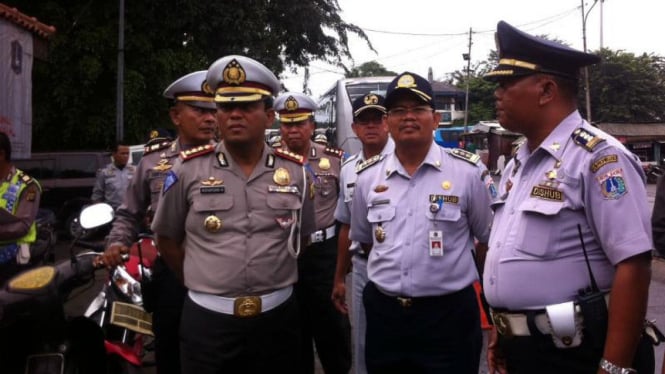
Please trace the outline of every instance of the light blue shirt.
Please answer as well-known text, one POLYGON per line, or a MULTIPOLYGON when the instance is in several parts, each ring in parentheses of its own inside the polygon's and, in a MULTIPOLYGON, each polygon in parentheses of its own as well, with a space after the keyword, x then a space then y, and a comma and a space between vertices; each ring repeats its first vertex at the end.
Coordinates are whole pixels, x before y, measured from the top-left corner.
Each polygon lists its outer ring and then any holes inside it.
POLYGON ((540 309, 548 305, 574 300, 579 289, 587 287, 590 283, 581 242, 585 245, 595 279, 602 290, 611 288, 615 265, 623 260, 652 248, 649 214, 643 172, 637 158, 615 139, 598 129, 592 127, 575 111, 562 121, 532 153, 523 144, 505 169, 498 189, 499 199, 494 202, 495 214, 484 274, 484 291, 490 305, 514 310, 529 309, 540 309), (580 127, 589 133, 576 136, 580 127))
POLYGON ((97 170, 96 180, 91 199, 96 202, 106 202, 115 209, 119 207, 122 203, 130 182, 134 174, 135 167, 128 164, 122 169, 118 168, 112 161, 105 168, 97 170))
POLYGON ((432 142, 424 160, 413 176, 409 176, 394 153, 386 156, 379 162, 359 173, 352 202, 351 213, 351 239, 363 243, 372 243, 372 248, 368 261, 368 277, 386 294, 415 297, 444 295, 458 291, 473 283, 478 278, 472 255, 474 237, 483 243, 487 243, 492 216, 488 184, 491 180, 484 165, 480 162, 474 163, 457 158, 432 142), (442 235, 443 256, 430 256, 430 234, 439 231, 442 235), (431 198, 441 201, 438 210, 432 208, 431 198), (380 240, 377 230, 385 231, 385 239, 380 240))

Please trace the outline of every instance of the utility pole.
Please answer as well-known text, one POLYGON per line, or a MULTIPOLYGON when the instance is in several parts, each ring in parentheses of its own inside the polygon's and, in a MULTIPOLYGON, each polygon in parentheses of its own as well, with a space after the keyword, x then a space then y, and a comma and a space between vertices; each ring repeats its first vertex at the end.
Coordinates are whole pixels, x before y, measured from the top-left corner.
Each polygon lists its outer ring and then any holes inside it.
POLYGON ((468 133, 468 123, 469 101, 469 90, 470 68, 471 55, 472 37, 472 27, 469 31, 469 36, 468 53, 463 54, 463 59, 467 61, 466 74, 465 106, 464 123, 464 133, 468 133))
POLYGON ((119 142, 123 140, 124 136, 124 72, 124 12, 125 14, 124 0, 119 0, 119 20, 118 24, 119 28, 118 33, 117 78, 117 98, 116 102, 117 106, 116 111, 116 140, 119 142))
POLYGON ((600 0, 600 48, 601 52, 604 46, 603 39, 603 4, 605 0, 600 0))

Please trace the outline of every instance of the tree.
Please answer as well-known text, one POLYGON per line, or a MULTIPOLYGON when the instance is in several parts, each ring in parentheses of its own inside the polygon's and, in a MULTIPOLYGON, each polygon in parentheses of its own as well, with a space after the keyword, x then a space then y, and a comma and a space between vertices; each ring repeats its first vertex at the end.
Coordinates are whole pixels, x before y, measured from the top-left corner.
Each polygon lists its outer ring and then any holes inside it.
POLYGON ((592 117, 595 122, 626 122, 630 123, 661 122, 665 119, 665 66, 665 58, 651 54, 644 54, 637 56, 632 53, 604 49, 598 52, 602 59, 601 63, 590 67, 590 86, 592 117))
POLYGON ((362 64, 349 70, 346 70, 346 78, 360 77, 383 76, 392 76, 397 75, 397 73, 386 69, 383 65, 375 61, 370 61, 362 64))
MULTIPOLYGON (((259 60, 278 75, 288 67, 307 66, 311 60, 318 59, 341 67, 350 54, 347 43, 349 33, 357 34, 369 43, 361 28, 341 20, 338 0, 280 1, 262 0, 252 1, 230 0, 209 2, 193 0, 155 0, 151 1, 126 2, 125 29, 125 137, 128 142, 142 142, 149 129, 168 124, 166 101, 161 98, 162 91, 173 80, 189 72, 206 69, 217 58, 229 54, 244 54, 259 60)), ((56 26, 57 31, 51 42, 48 62, 34 64, 33 81, 34 108, 33 131, 33 149, 40 150, 99 148, 111 144, 115 138, 115 110, 117 59, 117 29, 118 9, 117 2, 101 2, 65 0, 8 0, 8 4, 46 23, 56 26)))
MULTIPOLYGON (((469 79, 469 104, 468 123, 473 124, 479 121, 495 120, 494 92, 496 84, 486 80, 482 77, 493 68, 498 60, 497 55, 495 51, 489 51, 488 60, 475 63, 470 67, 468 79, 469 79)), ((466 90, 466 84, 467 80, 466 67, 462 70, 458 70, 450 74, 450 83, 463 90, 466 90)))

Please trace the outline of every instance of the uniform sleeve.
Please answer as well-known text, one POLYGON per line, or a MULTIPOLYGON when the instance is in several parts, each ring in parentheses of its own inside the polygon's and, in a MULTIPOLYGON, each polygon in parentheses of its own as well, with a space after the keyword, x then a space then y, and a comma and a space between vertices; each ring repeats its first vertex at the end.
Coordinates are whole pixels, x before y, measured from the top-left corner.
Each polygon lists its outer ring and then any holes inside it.
POLYGON ((346 196, 347 187, 345 185, 345 176, 346 174, 344 168, 340 171, 339 186, 339 190, 336 208, 334 214, 335 219, 340 222, 344 224, 350 224, 350 213, 348 204, 345 202, 346 196))
POLYGON ((13 240, 18 239, 26 235, 34 222, 38 211, 40 200, 41 192, 36 182, 32 182, 21 193, 17 202, 18 204, 15 214, 12 214, 5 209, 0 209, 0 222, 3 222, 0 226, 0 240, 13 240))
POLYGON ((96 175, 96 179, 91 198, 92 201, 97 202, 104 202, 104 189, 105 185, 104 180, 104 169, 98 169, 96 175))
POLYGON ((655 199, 651 221, 652 226, 654 247, 661 255, 665 255, 665 177, 661 177, 658 182, 656 192, 655 199))
POLYGON ((489 239, 490 229, 492 220, 491 199, 491 190, 493 187, 493 181, 491 176, 485 172, 487 170, 484 165, 480 165, 476 169, 472 177, 470 188, 471 192, 468 204, 468 213, 467 211, 469 225, 472 233, 477 240, 482 243, 487 243, 489 239))
POLYGON ((150 169, 149 160, 145 156, 139 163, 137 170, 134 170, 134 175, 130 182, 122 204, 116 211, 116 216, 106 242, 107 246, 114 243, 121 243, 125 245, 131 245, 137 238, 142 221, 146 214, 147 208, 150 202, 150 192, 147 175, 150 169))
POLYGON ((164 236, 174 240, 179 243, 184 239, 185 233, 185 225, 189 207, 188 194, 189 183, 188 180, 191 179, 190 173, 186 173, 194 166, 188 164, 186 169, 179 160, 167 175, 161 197, 151 227, 155 234, 164 236))
POLYGON ((368 210, 366 198, 366 188, 365 184, 369 183, 367 179, 360 176, 358 176, 351 205, 351 224, 349 237, 352 241, 356 241, 363 244, 372 244, 373 241, 371 233, 372 229, 370 224, 367 218, 368 210))
POLYGON ((598 240, 611 263, 615 265, 625 259, 652 249, 652 238, 644 175, 639 163, 622 150, 615 147, 608 147, 593 154, 589 165, 583 165, 583 178, 587 219, 598 240))

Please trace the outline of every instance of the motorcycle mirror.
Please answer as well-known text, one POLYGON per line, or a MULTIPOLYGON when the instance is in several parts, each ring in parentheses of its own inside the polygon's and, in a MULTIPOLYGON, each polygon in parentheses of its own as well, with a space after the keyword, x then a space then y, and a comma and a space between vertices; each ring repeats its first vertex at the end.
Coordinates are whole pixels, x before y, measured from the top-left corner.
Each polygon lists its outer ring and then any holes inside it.
POLYGON ((114 217, 114 211, 112 207, 108 204, 104 203, 98 203, 85 207, 81 212, 79 218, 79 222, 80 226, 84 229, 91 229, 97 227, 102 226, 112 221, 114 217))

